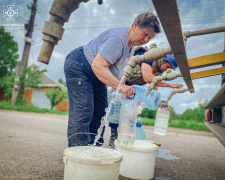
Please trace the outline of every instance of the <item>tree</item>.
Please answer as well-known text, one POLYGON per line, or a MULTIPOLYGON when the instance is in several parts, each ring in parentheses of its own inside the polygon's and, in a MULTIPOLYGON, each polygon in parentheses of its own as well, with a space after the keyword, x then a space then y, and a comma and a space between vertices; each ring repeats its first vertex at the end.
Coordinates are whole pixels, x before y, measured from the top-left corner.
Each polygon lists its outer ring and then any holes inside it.
POLYGON ((66 98, 68 98, 67 92, 65 91, 61 91, 61 90, 57 88, 54 88, 46 92, 46 95, 50 101, 51 105, 51 109, 52 109, 58 104, 64 100, 66 98))
POLYGON ((59 77, 58 82, 66 87, 67 87, 66 83, 61 77, 60 79, 59 77))
MULTIPOLYGON (((30 87, 35 87, 39 86, 37 85, 42 83, 41 80, 40 80, 44 72, 48 72, 47 71, 46 69, 41 70, 40 66, 37 66, 33 64, 34 65, 28 66, 30 67, 25 68, 24 72, 21 76, 20 74, 20 80, 17 85, 17 86, 21 86, 21 84, 25 84, 25 86, 30 87)), ((8 75, 8 76, 2 78, 0 85, 4 90, 5 93, 4 96, 10 99, 11 99, 13 88, 15 81, 16 73, 14 72, 10 72, 8 75)), ((18 103, 21 103, 22 101, 23 96, 24 92, 23 91, 19 91, 18 97, 18 103)))
POLYGON ((168 106, 170 107, 170 117, 173 118, 177 118, 177 115, 174 108, 172 106, 168 106))
POLYGON ((3 88, 4 96, 5 97, 8 99, 11 99, 14 85, 16 75, 15 71, 12 72, 7 75, 9 76, 6 76, 0 79, 0 87, 2 87, 3 88))
MULTIPOLYGON (((156 115, 157 109, 155 110, 151 110, 146 108, 144 109, 143 109, 141 114, 138 116, 143 117, 145 117, 153 119, 155 119, 156 115)), ((170 107, 170 117, 173 118, 177 118, 176 112, 175 111, 173 107, 172 106, 168 106, 170 107)))
POLYGON ((17 103, 21 103, 23 98, 23 96, 25 92, 25 87, 35 87, 39 86, 37 85, 42 83, 41 80, 40 80, 44 72, 48 72, 47 71, 46 69, 42 69, 41 71, 41 67, 33 64, 30 66, 25 68, 22 75, 21 73, 19 76, 19 78, 20 80, 17 85, 21 87, 19 90, 19 92, 17 98, 17 103))
POLYGON ((3 27, 0 27, 0 80, 1 82, 2 78, 7 76, 14 70, 17 65, 17 61, 19 57, 18 53, 17 55, 18 49, 18 43, 13 40, 13 36, 8 32, 7 33, 3 27))
POLYGON ((139 115, 142 117, 146 117, 154 119, 156 115, 156 110, 151 110, 146 108, 144 109, 143 109, 141 114, 139 115))
POLYGON ((186 120, 193 120, 201 122, 204 121, 205 115, 205 107, 204 109, 205 105, 209 102, 206 100, 202 102, 200 100, 197 107, 192 109, 188 109, 181 115, 181 119, 186 120))

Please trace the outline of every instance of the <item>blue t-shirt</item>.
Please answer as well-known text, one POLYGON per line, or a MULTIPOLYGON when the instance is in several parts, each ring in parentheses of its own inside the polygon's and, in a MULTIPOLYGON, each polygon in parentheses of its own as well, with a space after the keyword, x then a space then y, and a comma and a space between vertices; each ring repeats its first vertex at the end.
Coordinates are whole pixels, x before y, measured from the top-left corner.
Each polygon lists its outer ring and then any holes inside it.
MULTIPOLYGON (((134 56, 139 55, 143 55, 146 51, 142 49, 140 49, 134 53, 134 56)), ((151 66, 152 66, 152 62, 144 61, 140 64, 140 67, 142 63, 145 63, 151 66)))
POLYGON ((98 36, 87 44, 83 46, 84 54, 91 66, 97 54, 100 53, 107 61, 111 63, 109 67, 109 69, 113 75, 117 78, 121 78, 123 74, 123 71, 129 60, 133 55, 135 49, 134 45, 129 53, 128 46, 128 28, 127 28, 121 27, 123 28, 117 28, 109 29, 103 32, 98 36))

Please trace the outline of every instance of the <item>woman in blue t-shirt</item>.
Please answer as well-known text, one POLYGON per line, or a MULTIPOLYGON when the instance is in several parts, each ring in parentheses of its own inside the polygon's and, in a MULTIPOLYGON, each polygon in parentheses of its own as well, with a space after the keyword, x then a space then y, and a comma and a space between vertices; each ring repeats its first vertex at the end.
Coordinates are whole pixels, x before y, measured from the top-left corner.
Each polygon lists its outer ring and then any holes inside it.
MULTIPOLYGON (((107 91, 106 84, 116 89, 120 83, 124 67, 126 66, 128 61, 133 55, 135 46, 141 46, 147 43, 160 32, 160 27, 159 22, 156 16, 150 12, 140 14, 136 17, 131 27, 124 28, 115 28, 106 30, 87 44, 72 51, 66 58, 64 69, 68 91, 69 103, 68 139, 68 143, 69 147, 76 146, 85 146, 89 144, 93 144, 98 129, 101 123, 101 119, 105 114, 105 109, 108 105, 107 98, 107 91)), ((135 91, 132 86, 123 85, 120 91, 127 98, 135 93, 135 91)), ((100 138, 98 145, 103 144, 103 138, 100 138)), ((103 137, 104 131, 103 129, 102 135, 103 137)))

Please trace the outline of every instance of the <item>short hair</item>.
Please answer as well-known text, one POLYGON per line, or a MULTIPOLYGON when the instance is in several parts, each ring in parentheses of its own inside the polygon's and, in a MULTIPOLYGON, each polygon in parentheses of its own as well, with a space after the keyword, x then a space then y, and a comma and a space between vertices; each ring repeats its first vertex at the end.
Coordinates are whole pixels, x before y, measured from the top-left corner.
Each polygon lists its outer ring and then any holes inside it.
POLYGON ((140 14, 135 18, 134 22, 136 22, 139 28, 143 29, 144 28, 150 28, 150 27, 154 29, 155 33, 157 33, 157 34, 161 32, 159 21, 157 17, 157 16, 150 12, 145 12, 140 14))

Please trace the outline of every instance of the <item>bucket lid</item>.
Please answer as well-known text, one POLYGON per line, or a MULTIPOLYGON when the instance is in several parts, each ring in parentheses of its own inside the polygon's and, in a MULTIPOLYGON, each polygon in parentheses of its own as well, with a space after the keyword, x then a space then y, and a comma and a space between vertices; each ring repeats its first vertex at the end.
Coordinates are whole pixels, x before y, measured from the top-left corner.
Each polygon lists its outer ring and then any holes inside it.
POLYGON ((86 164, 94 164, 103 165, 112 164, 115 162, 121 162, 122 160, 123 155, 119 152, 111 149, 101 147, 87 146, 77 146, 75 147, 71 147, 64 150, 64 154, 66 158, 67 159, 76 162, 86 164))
POLYGON ((150 140, 135 140, 133 147, 129 148, 123 147, 121 147, 117 141, 116 139, 114 143, 117 150, 117 148, 124 149, 129 151, 144 152, 156 152, 158 148, 158 146, 152 143, 154 143, 154 142, 150 140))

